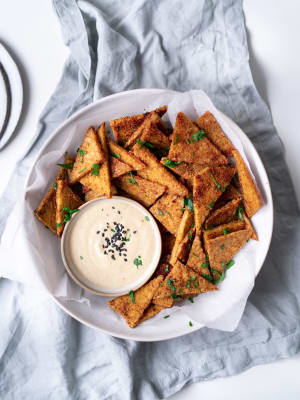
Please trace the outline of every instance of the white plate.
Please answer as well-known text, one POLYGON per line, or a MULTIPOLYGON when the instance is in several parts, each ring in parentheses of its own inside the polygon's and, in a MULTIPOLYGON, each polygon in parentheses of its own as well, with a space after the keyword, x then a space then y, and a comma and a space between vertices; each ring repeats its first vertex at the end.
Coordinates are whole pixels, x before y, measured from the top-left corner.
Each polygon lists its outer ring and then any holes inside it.
MULTIPOLYGON (((75 125, 79 125, 83 132, 87 128, 86 123, 97 126, 100 122, 107 121, 122 115, 130 115, 143 112, 151 105, 161 106, 170 102, 178 92, 160 89, 138 89, 109 96, 95 102, 76 113, 66 121, 54 132, 41 149, 31 170, 28 175, 25 192, 35 173, 35 163, 45 154, 58 150, 58 138, 68 137, 75 125), (136 102, 137 98, 139 106, 132 110, 132 102, 136 102)), ((59 306, 74 318, 88 326, 98 329, 103 332, 117 337, 142 341, 155 341, 168 339, 190 333, 204 326, 196 321, 191 328, 189 325, 189 318, 180 312, 176 312, 168 319, 157 319, 145 324, 140 325, 134 329, 129 328, 123 320, 109 317, 104 317, 100 310, 100 304, 103 304, 104 299, 92 294, 86 294, 92 307, 88 307, 85 303, 64 300, 53 297, 59 306)), ((242 144, 247 158, 255 177, 263 198, 264 206, 252 219, 255 227, 258 220, 261 228, 257 232, 260 240, 255 253, 255 275, 257 275, 266 257, 271 240, 273 225, 273 205, 270 187, 267 175, 263 165, 254 147, 248 138, 236 124, 225 116, 227 122, 234 130, 242 144)), ((43 229, 42 224, 39 229, 43 229)))
POLYGON ((6 73, 9 82, 11 95, 11 107, 8 122, 5 130, 3 135, 0 139, 0 149, 4 147, 7 143, 11 137, 16 127, 20 117, 22 109, 23 101, 23 88, 20 74, 16 64, 4 46, 0 42, 0 61, 6 73))

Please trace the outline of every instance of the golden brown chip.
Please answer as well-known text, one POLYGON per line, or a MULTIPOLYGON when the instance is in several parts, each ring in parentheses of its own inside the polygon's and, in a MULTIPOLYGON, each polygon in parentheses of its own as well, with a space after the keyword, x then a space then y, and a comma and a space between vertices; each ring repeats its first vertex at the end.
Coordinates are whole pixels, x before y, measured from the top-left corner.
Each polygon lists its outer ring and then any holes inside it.
POLYGON ((240 184, 244 199, 245 210, 248 217, 251 218, 262 206, 262 201, 258 190, 240 154, 237 150, 233 150, 233 155, 235 160, 240 184))
POLYGON ((142 143, 145 142, 151 143, 155 148, 168 148, 170 145, 170 141, 168 137, 158 128, 157 123, 156 121, 156 123, 151 120, 149 120, 142 133, 140 138, 142 143))
POLYGON ((187 188, 174 177, 157 159, 148 149, 144 147, 140 148, 141 147, 137 144, 133 147, 133 151, 136 156, 144 162, 148 167, 144 169, 137 172, 142 177, 151 181, 160 183, 167 186, 169 192, 176 194, 180 196, 187 196, 188 192, 187 188))
POLYGON ((138 324, 142 323, 158 314, 158 313, 164 309, 164 308, 165 307, 154 304, 150 304, 150 305, 145 311, 143 315, 138 322, 138 324))
POLYGON ((236 199, 236 200, 241 199, 242 199, 242 197, 239 191, 231 184, 229 184, 225 191, 219 198, 215 204, 216 205, 214 206, 218 208, 224 205, 229 201, 236 199))
POLYGON ((134 168, 116 158, 112 156, 110 156, 110 165, 111 175, 112 179, 117 178, 133 170, 134 170, 134 168))
POLYGON ((56 194, 55 187, 51 186, 39 205, 34 212, 34 213, 39 220, 48 228, 55 234, 57 234, 56 225, 56 194))
POLYGON ((155 301, 159 299, 171 298, 171 300, 182 300, 185 296, 194 295, 217 289, 213 283, 208 281, 199 274, 187 266, 178 261, 177 261, 170 273, 165 279, 162 284, 158 289, 154 296, 153 303, 162 305, 164 305, 160 302, 155 301))
POLYGON ((163 116, 167 110, 167 106, 163 106, 152 111, 141 114, 119 118, 114 120, 110 121, 110 125, 118 143, 126 143, 130 137, 139 127, 144 121, 147 116, 151 113, 156 113, 160 116, 163 116))
POLYGON ((195 221, 196 229, 198 234, 202 233, 201 232, 203 223, 206 217, 209 213, 212 207, 216 201, 226 189, 227 186, 230 182, 235 172, 235 168, 228 166, 221 167, 214 167, 212 168, 208 167, 203 170, 200 175, 194 177, 193 196, 194 203, 195 221))
MULTIPOLYGON (((96 192, 92 190, 88 190, 90 191, 85 192, 85 202, 87 202, 93 200, 97 198, 101 198, 106 197, 103 194, 96 192)), ((113 196, 116 195, 117 195, 117 190, 116 186, 112 184, 111 187, 111 192, 113 196)))
POLYGON ((160 284, 163 280, 163 276, 160 275, 156 278, 150 281, 146 284, 140 288, 131 295, 125 295, 109 301, 109 304, 111 308, 122 316, 126 321, 130 328, 134 328, 142 316, 144 312, 150 304, 154 295, 158 289, 160 284))
POLYGON ((104 155, 105 158, 99 169, 99 176, 102 180, 103 192, 106 198, 112 198, 111 182, 110 169, 109 162, 108 149, 105 128, 105 123, 102 123, 98 129, 97 133, 104 155))
POLYGON ((232 155, 232 151, 234 148, 232 144, 225 134, 213 115, 213 114, 207 111, 195 121, 196 124, 199 128, 204 130, 207 136, 212 143, 224 154, 228 157, 232 155))
MULTIPOLYGON (((173 306, 174 302, 174 301, 171 296, 167 297, 166 297, 154 299, 152 300, 153 304, 159 306, 163 308, 169 308, 173 306)), ((182 298, 181 300, 183 300, 182 298)))
POLYGON ((180 223, 178 227, 178 230, 176 234, 176 238, 174 246, 172 250, 171 256, 170 263, 174 265, 174 264, 178 258, 181 259, 179 256, 179 246, 181 247, 180 250, 182 256, 183 256, 187 247, 189 242, 189 238, 185 239, 189 231, 192 231, 194 226, 194 214, 187 208, 184 212, 181 219, 180 223))
POLYGON ((195 235, 195 237, 190 251, 189 256, 187 263, 187 266, 191 268, 195 271, 199 273, 203 276, 209 276, 210 272, 208 266, 209 265, 208 260, 203 250, 201 242, 199 235, 195 235))
POLYGON ((156 200, 159 197, 166 191, 166 187, 158 183, 149 181, 140 177, 127 174, 115 180, 114 181, 118 187, 119 187, 124 191, 129 194, 130 197, 138 201, 146 207, 150 207, 156 200))
POLYGON ((70 208, 70 211, 78 209, 83 203, 79 196, 76 196, 64 180, 57 180, 56 199, 56 221, 57 235, 61 237, 65 223, 64 221, 67 213, 64 209, 64 207, 70 208))
POLYGON ((123 162, 131 167, 135 170, 139 170, 145 168, 146 166, 145 164, 131 153, 111 140, 108 140, 108 144, 110 151, 113 156, 118 157, 118 160, 123 162))
MULTIPOLYGON (((35 216, 48 228, 55 234, 57 234, 56 223, 56 196, 57 180, 66 180, 66 172, 69 171, 62 167, 60 167, 57 175, 54 182, 49 189, 43 198, 41 202, 34 212, 35 216)), ((66 155, 65 160, 65 164, 73 163, 74 159, 66 155)))
POLYGON ((190 121, 188 117, 183 113, 179 112, 176 117, 176 121, 172 137, 172 142, 168 158, 174 161, 192 163, 196 162, 205 165, 223 165, 229 163, 228 159, 214 146, 206 136, 202 136, 197 126, 190 121))
POLYGON ((215 237, 217 238, 209 239, 206 243, 206 248, 208 253, 209 259, 210 267, 213 273, 214 279, 219 279, 219 274, 223 272, 226 268, 227 264, 246 242, 250 237, 251 234, 248 229, 243 229, 238 231, 230 233, 226 235, 215 237))
POLYGON ((153 215, 168 231, 174 235, 176 235, 183 213, 183 197, 172 194, 164 194, 150 209, 150 211, 153 215))
POLYGON ((245 228, 249 230, 250 234, 250 238, 254 240, 258 241, 258 237, 256 231, 254 229, 250 220, 246 215, 244 212, 243 215, 242 213, 245 223, 245 228))
POLYGON ((220 225, 214 228, 204 231, 203 236, 204 242, 205 242, 209 239, 215 238, 219 236, 226 235, 227 233, 231 233, 240 230, 245 229, 245 221, 237 220, 224 224, 220 225))
POLYGON ((146 131, 152 130, 150 126, 156 127, 160 119, 159 115, 155 113, 150 113, 145 119, 142 125, 132 134, 128 140, 125 145, 125 148, 129 148, 133 146, 137 141, 141 139, 141 137, 144 133, 146 131))
POLYGON ((81 146, 78 150, 74 166, 70 173, 69 180, 70 184, 73 184, 78 181, 82 177, 88 173, 93 170, 93 165, 98 165, 103 162, 105 158, 99 142, 95 131, 93 127, 90 127, 84 136, 81 146))
POLYGON ((204 168, 206 167, 201 164, 197 163, 190 164, 185 162, 181 162, 175 166, 176 162, 173 162, 166 157, 163 157, 160 161, 163 165, 169 168, 175 173, 183 178, 188 179, 193 179, 194 176, 199 175, 204 168))
POLYGON ((226 223, 232 221, 236 213, 237 209, 241 202, 241 199, 236 199, 238 200, 233 200, 224 205, 223 207, 219 208, 212 212, 212 213, 205 221, 205 225, 204 223, 205 228, 207 228, 211 226, 215 226, 226 223))

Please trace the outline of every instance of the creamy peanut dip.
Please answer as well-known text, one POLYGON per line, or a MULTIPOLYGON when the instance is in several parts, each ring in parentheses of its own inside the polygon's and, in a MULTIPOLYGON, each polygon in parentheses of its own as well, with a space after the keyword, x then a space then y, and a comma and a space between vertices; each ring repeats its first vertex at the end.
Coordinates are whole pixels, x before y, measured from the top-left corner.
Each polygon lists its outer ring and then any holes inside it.
POLYGON ((147 210, 135 202, 119 197, 114 197, 110 199, 101 199, 87 204, 73 217, 64 240, 64 253, 66 261, 76 278, 90 288, 110 293, 133 285, 141 280, 149 271, 154 269, 159 260, 160 252, 160 235, 156 223, 147 210))

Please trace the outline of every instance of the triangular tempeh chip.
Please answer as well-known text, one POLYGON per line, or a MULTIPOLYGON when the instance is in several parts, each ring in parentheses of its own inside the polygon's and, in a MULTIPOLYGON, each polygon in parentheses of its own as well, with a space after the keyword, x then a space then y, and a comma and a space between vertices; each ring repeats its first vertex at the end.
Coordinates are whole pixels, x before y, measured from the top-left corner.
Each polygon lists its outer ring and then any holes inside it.
POLYGON ((134 169, 134 170, 138 170, 142 169, 146 167, 146 165, 134 155, 133 154, 117 144, 111 140, 108 140, 108 144, 111 154, 115 157, 116 157, 122 162, 128 165, 134 169))
POLYGON ((217 209, 205 220, 205 225, 204 223, 205 228, 220 225, 232 221, 236 213, 237 209, 241 202, 241 199, 236 199, 229 202, 222 207, 217 209))
POLYGON ((129 172, 134 170, 134 168, 123 162, 113 156, 110 156, 110 163, 111 177, 112 179, 117 178, 129 172))
POLYGON ((165 194, 159 199, 156 202, 150 209, 150 211, 153 215, 168 231, 174 235, 176 235, 183 213, 183 202, 184 198, 171 193, 169 194, 165 194))
POLYGON ((191 268, 195 271, 199 273, 204 276, 210 275, 210 272, 208 267, 209 265, 208 261, 202 247, 201 240, 199 236, 200 235, 195 235, 195 237, 190 250, 189 257, 187 262, 187 266, 191 268))

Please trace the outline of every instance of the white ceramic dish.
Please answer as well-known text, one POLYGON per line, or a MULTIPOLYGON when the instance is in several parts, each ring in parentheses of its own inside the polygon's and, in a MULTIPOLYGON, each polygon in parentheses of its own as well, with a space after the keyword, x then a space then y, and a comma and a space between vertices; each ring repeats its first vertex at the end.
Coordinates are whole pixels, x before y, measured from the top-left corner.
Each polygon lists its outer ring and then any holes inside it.
POLYGON ((16 127, 20 117, 22 111, 23 101, 23 87, 21 77, 17 66, 13 59, 4 46, 0 42, 0 61, 4 68, 9 82, 11 95, 11 104, 9 114, 9 118, 5 130, 3 134, 0 138, 0 149, 4 147, 11 137, 16 127))
MULTIPOLYGON (((79 111, 66 121, 54 132, 41 149, 27 179, 26 191, 35 175, 35 164, 41 157, 58 150, 60 141, 68 137, 75 127, 80 128, 83 133, 91 123, 97 126, 100 122, 107 121, 122 115, 131 115, 142 112, 150 106, 158 106, 169 103, 178 92, 160 89, 137 89, 112 95, 99 100, 79 111), (131 103, 135 103, 134 110, 131 103)), ((134 329, 129 328, 124 321, 109 316, 103 317, 101 307, 106 299, 86 292, 86 297, 90 302, 90 308, 87 304, 53 297, 59 306, 74 318, 87 325, 103 332, 117 337, 142 341, 155 341, 168 339, 190 333, 204 326, 196 321, 191 328, 189 324, 189 318, 182 313, 177 312, 169 319, 155 319, 150 323, 142 324, 134 329)), ((254 147, 248 138, 236 124, 227 117, 223 116, 242 143, 244 151, 255 177, 263 198, 264 206, 252 219, 255 229, 256 225, 260 227, 257 232, 260 239, 259 244, 255 248, 255 256, 253 261, 255 273, 257 275, 264 261, 268 251, 271 239, 273 226, 273 205, 270 187, 267 175, 263 165, 254 147)), ((42 224, 39 229, 43 229, 42 224)))
POLYGON ((84 289, 96 295, 110 297, 115 297, 126 294, 131 290, 135 291, 147 282, 153 274, 159 262, 161 254, 162 245, 160 232, 157 224, 151 213, 140 204, 133 200, 120 196, 114 196, 110 199, 103 198, 92 200, 79 207, 79 212, 73 215, 70 221, 65 225, 61 241, 61 251, 63 262, 67 272, 73 281, 84 289), (146 223, 151 225, 155 240, 152 244, 154 247, 153 257, 144 274, 136 281, 124 287, 114 290, 110 290, 104 289, 96 285, 85 282, 77 276, 67 251, 67 242, 68 236, 79 215, 83 213, 96 203, 101 207, 102 202, 109 202, 113 200, 114 204, 127 203, 132 206, 135 211, 139 210, 144 215, 148 217, 149 222, 146 223))

